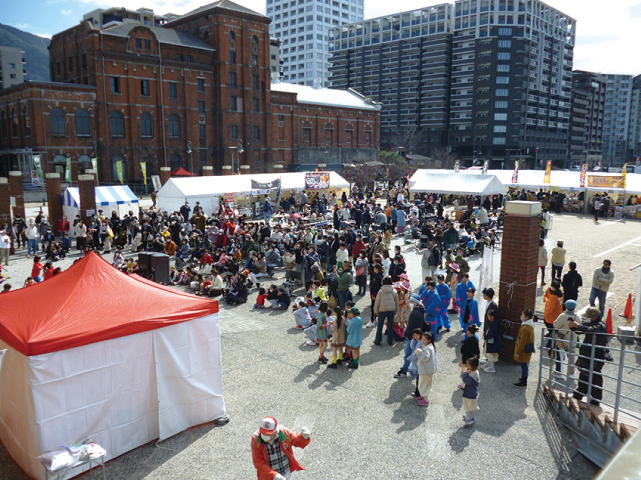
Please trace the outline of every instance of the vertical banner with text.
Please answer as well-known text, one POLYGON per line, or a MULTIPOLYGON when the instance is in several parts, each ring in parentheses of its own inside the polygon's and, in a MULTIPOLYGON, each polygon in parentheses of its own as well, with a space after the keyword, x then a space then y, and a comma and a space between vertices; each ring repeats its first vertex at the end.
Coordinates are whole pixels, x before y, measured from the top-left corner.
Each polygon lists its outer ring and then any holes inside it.
POLYGON ((65 171, 65 181, 69 183, 72 181, 71 164, 71 157, 67 157, 65 171))
POLYGON ((518 183, 518 171, 519 161, 515 161, 515 165, 514 170, 512 176, 511 183, 515 184, 518 183))
POLYGON ((121 161, 117 161, 116 163, 116 167, 118 179, 122 185, 124 183, 123 178, 123 162, 121 161))
POLYGON ((586 187, 586 181, 587 171, 588 165, 583 163, 580 175, 580 187, 586 187))
POLYGON ((547 162, 547 165, 544 177, 544 184, 550 184, 551 172, 552 162, 551 160, 547 162))
POLYGON ((141 173, 143 178, 144 184, 145 185, 147 185, 147 173, 146 162, 142 162, 140 163, 141 169, 141 173))

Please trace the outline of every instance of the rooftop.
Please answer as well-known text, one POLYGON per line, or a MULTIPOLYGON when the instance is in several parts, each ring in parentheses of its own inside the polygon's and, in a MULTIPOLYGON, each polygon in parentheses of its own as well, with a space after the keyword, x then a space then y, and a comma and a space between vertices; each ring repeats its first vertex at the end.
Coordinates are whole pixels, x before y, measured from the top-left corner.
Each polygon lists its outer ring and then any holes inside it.
POLYGON ((315 87, 295 84, 276 82, 272 81, 271 88, 272 91, 292 93, 298 94, 298 102, 308 104, 333 106, 365 110, 380 111, 382 107, 378 103, 370 102, 362 95, 351 89, 347 90, 333 89, 322 87, 315 87))
POLYGON ((262 17, 269 21, 269 18, 264 15, 260 13, 228 0, 222 0, 217 2, 216 2, 202 6, 183 15, 176 19, 170 21, 168 24, 170 24, 174 21, 181 20, 181 19, 217 8, 224 9, 240 13, 243 13, 259 17, 262 17))
POLYGON ((156 37, 160 43, 174 45, 182 46, 204 50, 215 51, 211 46, 188 33, 175 30, 175 29, 138 24, 131 24, 127 23, 107 29, 108 30, 102 30, 102 34, 125 37, 129 37, 132 29, 140 27, 149 29, 156 37))

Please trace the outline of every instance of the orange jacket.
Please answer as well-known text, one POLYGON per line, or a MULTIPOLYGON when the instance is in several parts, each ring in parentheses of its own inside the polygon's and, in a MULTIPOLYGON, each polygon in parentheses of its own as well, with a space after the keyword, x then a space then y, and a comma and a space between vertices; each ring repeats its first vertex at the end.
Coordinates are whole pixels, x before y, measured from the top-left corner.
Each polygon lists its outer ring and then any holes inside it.
MULTIPOLYGON (((278 426, 281 447, 289 459, 291 472, 305 470, 295 458, 292 449, 293 446, 300 448, 305 448, 309 443, 312 438, 306 439, 300 434, 292 431, 284 427, 278 426)), ((266 449, 258 431, 252 435, 251 443, 252 455, 254 465, 257 471, 257 476, 258 480, 272 480, 274 476, 278 473, 270 467, 268 460, 266 449)))
POLYGON ((173 241, 169 241, 171 242, 166 243, 164 249, 166 254, 170 255, 168 256, 173 256, 175 253, 176 249, 176 245, 173 241))
POLYGON ((545 303, 544 314, 544 319, 545 323, 553 323, 563 311, 563 296, 559 297, 551 292, 551 288, 548 288, 545 293, 543 299, 545 303))

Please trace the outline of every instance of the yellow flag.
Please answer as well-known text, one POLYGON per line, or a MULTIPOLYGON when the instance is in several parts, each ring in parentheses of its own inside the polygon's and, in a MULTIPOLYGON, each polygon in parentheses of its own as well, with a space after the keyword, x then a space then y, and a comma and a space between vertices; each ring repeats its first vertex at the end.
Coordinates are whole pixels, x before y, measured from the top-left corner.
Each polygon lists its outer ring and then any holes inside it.
POLYGON ((141 165, 141 172, 143 177, 144 183, 144 185, 147 185, 147 175, 146 162, 141 162, 140 167, 141 165))
POLYGON ((622 174, 622 188, 625 189, 626 189, 626 185, 627 169, 627 165, 626 163, 623 167, 622 174))
POLYGON ((117 175, 120 182, 122 184, 124 183, 123 178, 123 162, 121 161, 117 161, 116 163, 117 175))

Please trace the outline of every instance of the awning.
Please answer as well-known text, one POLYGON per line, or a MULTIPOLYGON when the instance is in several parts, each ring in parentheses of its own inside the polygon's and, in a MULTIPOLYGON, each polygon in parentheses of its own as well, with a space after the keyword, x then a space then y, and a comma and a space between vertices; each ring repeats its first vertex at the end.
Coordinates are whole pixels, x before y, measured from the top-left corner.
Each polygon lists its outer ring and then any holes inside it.
MULTIPOLYGON (((101 206, 119 204, 128 204, 139 203, 138 199, 128 186, 123 185, 119 186, 107 186, 95 187, 96 206, 101 206)), ((78 187, 68 187, 63 195, 63 205, 75 207, 78 207, 80 202, 78 187)))
POLYGON ((414 185, 410 187, 410 192, 418 192, 452 194, 479 195, 485 196, 489 195, 504 194, 507 192, 507 188, 502 184, 496 176, 490 175, 473 175, 451 174, 432 174, 423 169, 423 174, 419 176, 415 175, 411 178, 415 180, 414 185))

